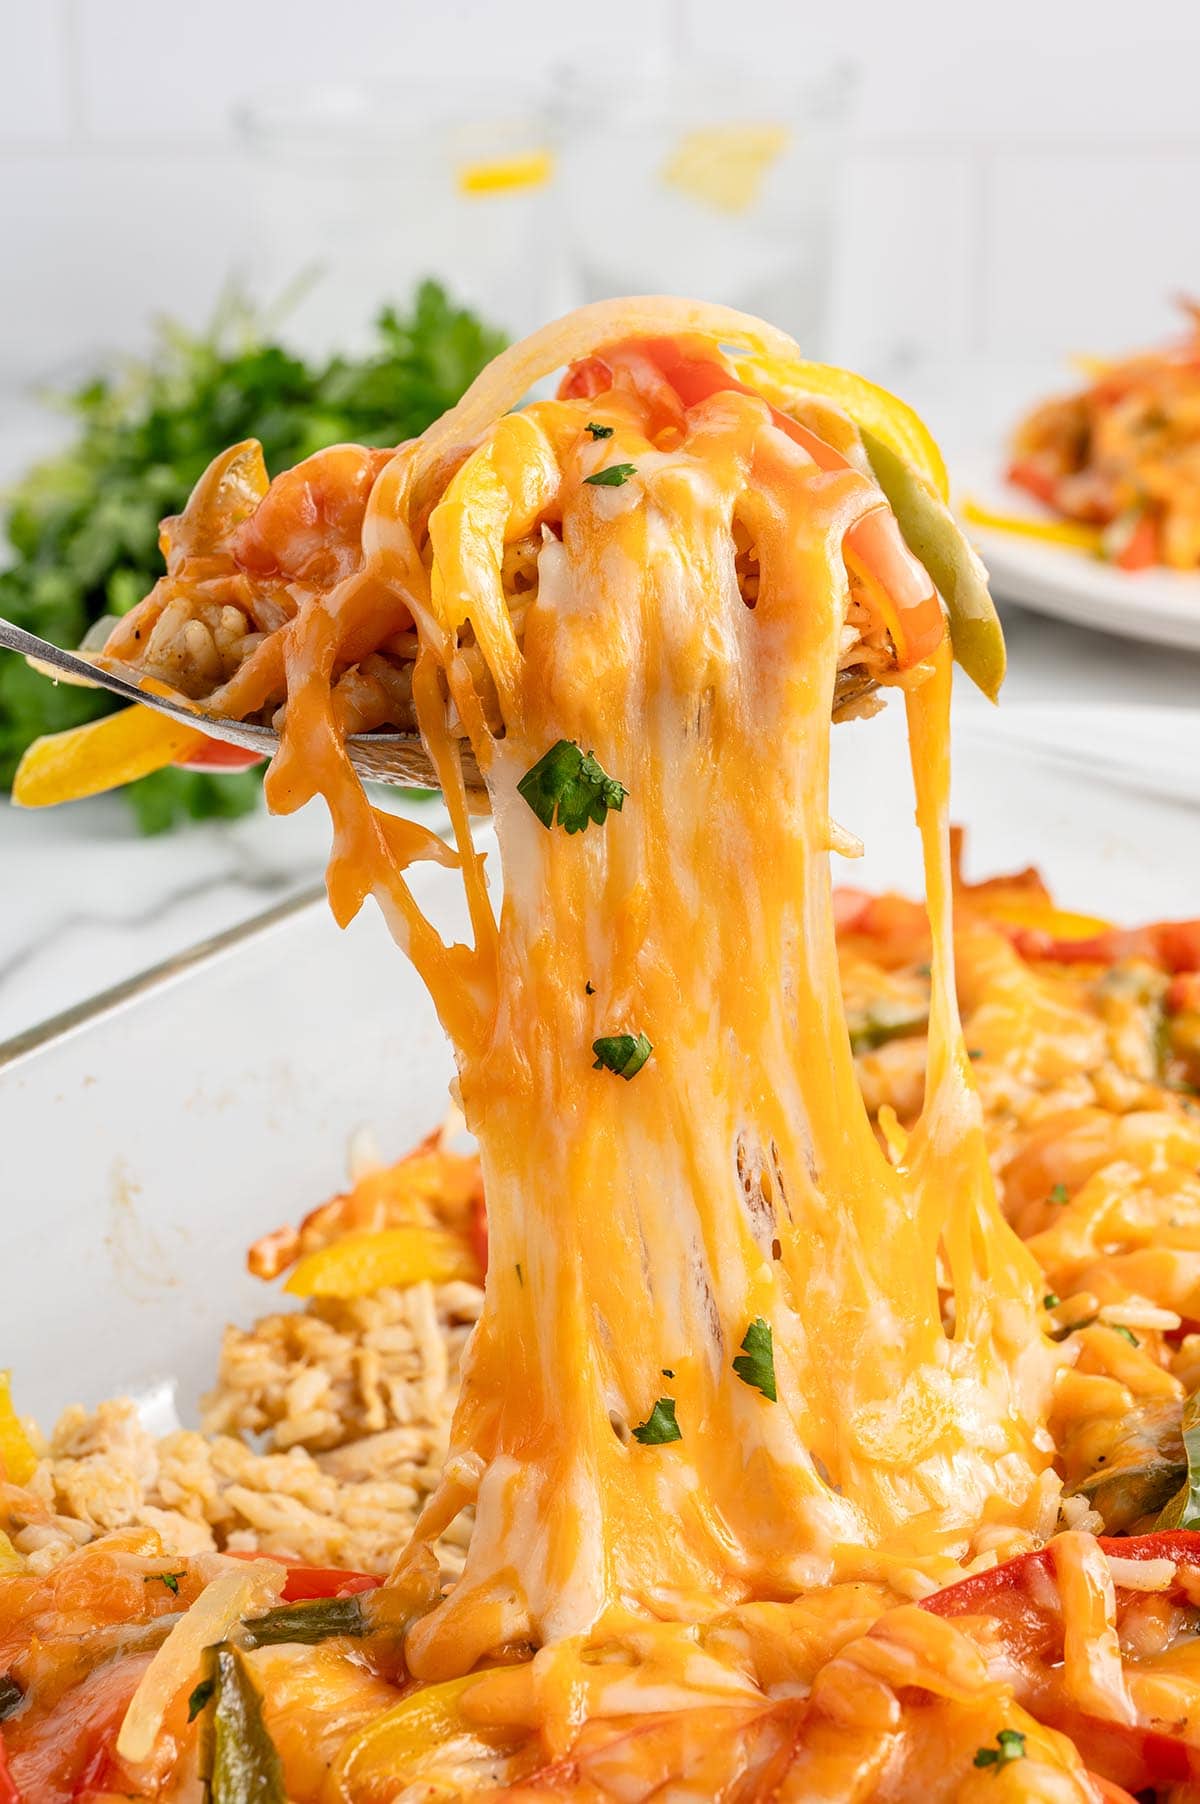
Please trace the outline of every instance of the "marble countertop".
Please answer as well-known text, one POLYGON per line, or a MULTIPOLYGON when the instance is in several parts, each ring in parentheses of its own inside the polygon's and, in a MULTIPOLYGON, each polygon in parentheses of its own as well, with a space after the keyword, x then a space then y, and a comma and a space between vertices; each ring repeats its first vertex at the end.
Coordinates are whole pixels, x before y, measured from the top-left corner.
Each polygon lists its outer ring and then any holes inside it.
POLYGON ((142 838, 128 809, 116 796, 105 796, 50 811, 25 812, 0 801, 0 867, 7 877, 0 891, 0 1042, 315 883, 320 878, 327 838, 326 823, 317 807, 287 820, 274 820, 261 812, 238 821, 194 825, 164 836, 142 838))
MULTIPOLYGON (((25 812, 0 803, 0 865, 6 880, 0 888, 0 1042, 140 971, 319 882, 328 845, 328 821, 319 803, 286 820, 259 813, 234 823, 208 823, 156 838, 142 838, 119 798, 103 797, 46 813, 25 812)), ((1200 694, 1200 658, 1077 629, 1018 610, 1004 610, 1011 665, 1004 703, 1137 703, 1194 709, 1200 694)), ((963 712, 989 706, 962 682, 956 704, 963 712)))

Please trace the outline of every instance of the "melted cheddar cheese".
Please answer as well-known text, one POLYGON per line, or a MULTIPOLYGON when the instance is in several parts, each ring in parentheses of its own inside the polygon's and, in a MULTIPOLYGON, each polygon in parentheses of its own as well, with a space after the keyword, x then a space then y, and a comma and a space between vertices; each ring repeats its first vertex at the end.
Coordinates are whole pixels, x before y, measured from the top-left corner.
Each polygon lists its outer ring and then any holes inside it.
MULTIPOLYGON (((493 377, 488 420, 473 397, 424 441, 400 451, 370 492, 360 568, 283 632, 288 702, 283 748, 267 781, 272 807, 289 810, 323 791, 336 823, 330 896, 344 920, 372 890, 432 991, 457 1054, 462 1107, 480 1142, 492 1246, 485 1311, 470 1354, 446 1473, 399 1571, 416 1572, 421 1548, 469 1503, 477 1517, 464 1576, 411 1630, 408 1659, 422 1677, 446 1680, 506 1648, 603 1634, 632 1617, 697 1622, 740 1600, 785 1596, 861 1565, 865 1548, 903 1560, 961 1554, 984 1522, 1034 1520, 1050 1446, 1043 1425, 1049 1380, 1036 1268, 998 1212, 954 1001, 946 817, 949 650, 932 589, 899 540, 879 489, 861 467, 733 375, 714 334, 567 341, 576 364, 561 397, 506 414, 493 377), (838 983, 828 861, 828 731, 855 570, 894 640, 917 639, 905 679, 934 944, 927 1104, 895 1163, 879 1148, 855 1078, 838 983), (333 666, 412 619, 420 638, 412 685, 419 721, 451 809, 475 944, 445 947, 418 911, 402 871, 426 846, 413 828, 371 810, 341 751, 329 699, 333 666), (629 793, 622 809, 577 835, 544 826, 517 790, 532 765, 563 739, 587 750, 629 793), (487 785, 505 884, 497 917, 470 832, 460 758, 464 738, 487 785), (615 1033, 646 1034, 654 1052, 632 1082, 593 1065, 592 1042, 615 1033), (739 1379, 733 1364, 753 1322, 772 1334, 777 1401, 739 1379), (542 538, 518 638, 504 580, 506 549, 536 531, 542 538), (672 1405, 678 1438, 649 1446, 636 1437, 661 1400, 672 1405), (740 545, 758 571, 751 606, 737 578, 740 545)), ((555 334, 532 354, 543 368, 563 358, 555 334)))
MULTIPOLYGON (((1123 1558, 1089 1532, 1059 1535, 1055 1440, 1085 1476, 1118 1400, 1178 1408, 1181 1383, 1102 1323, 1053 1339, 1045 1272, 1099 1293, 1117 1206, 1105 1163, 1113 1134, 1079 1107, 1080 1194, 1063 1217, 1011 1227, 998 1197, 955 990, 956 949, 974 1037, 998 1066, 1025 1047, 1063 1069, 1005 1068, 1008 1090, 1064 1087, 1108 1031, 1053 972, 1030 973, 1009 940, 1052 917, 1021 892, 973 915, 952 868, 948 819, 951 648, 933 581, 904 542, 858 430, 879 436, 934 504, 941 464, 918 421, 855 379, 803 364, 783 335, 728 311, 654 300, 589 308, 506 354, 435 428, 388 459, 339 448, 346 508, 289 576, 263 475, 239 452, 222 477, 239 583, 287 578, 304 598, 206 702, 239 718, 287 702, 267 799, 284 813, 322 794, 334 820, 329 898, 343 923, 372 895, 430 990, 456 1054, 458 1099, 479 1144, 489 1243, 484 1310, 468 1352, 445 1470, 376 1604, 358 1664, 259 1645, 248 1658, 293 1796, 360 1804, 421 1797, 786 1799, 1101 1798, 1078 1749, 1107 1771, 1144 1773, 1117 1734, 1160 1723, 1186 1690, 1194 1599, 1183 1555, 1123 1558), (901 1093, 854 1055, 893 1036, 847 1020, 844 990, 911 1007, 914 961, 888 962, 862 922, 890 905, 835 897, 830 881, 829 738, 838 674, 850 665, 903 692, 926 882, 926 908, 890 910, 928 965, 920 1056, 901 1093), (411 702, 452 818, 454 845, 372 806, 345 754, 345 673, 411 650, 411 702), (530 806, 528 776, 563 743, 591 756, 616 789, 577 832, 530 806), (471 943, 445 944, 404 875, 422 857, 454 864, 465 888, 471 943), (486 788, 503 881, 498 907, 472 827, 474 772, 486 788), (462 1576, 445 1586, 434 1551, 440 1534, 468 1508, 475 1520, 462 1576), (560 393, 511 412, 533 382, 566 365, 560 393), (616 1035, 639 1043, 627 1065, 601 1050, 616 1035), (1027 1635, 999 1636, 1006 1609, 1027 1635)), ((1044 1208, 1043 1168, 1064 1142, 1025 1131, 1004 1148, 1008 1214, 1044 1208)), ((317 1217, 255 1250, 272 1272, 302 1253, 305 1284, 338 1263, 317 1217)), ((1156 1173, 1142 1170, 1142 1214, 1120 1225, 1153 1299, 1168 1281, 1150 1245, 1156 1173)), ((379 1217, 367 1197, 337 1199, 340 1228, 371 1225, 337 1268, 418 1222, 379 1217)), ((158 1767, 118 1775, 164 1797, 163 1724, 133 1699, 123 1744, 159 1747, 158 1767)), ((183 584, 193 526, 169 523, 170 583, 183 584)), ((169 588, 117 633, 113 656, 169 605, 169 588)), ((459 1214, 477 1197, 466 1172, 455 1177, 459 1214)), ((1099 923, 1060 915, 1081 946, 1099 923)), ((165 1684, 153 1663, 138 1696, 165 1684)))

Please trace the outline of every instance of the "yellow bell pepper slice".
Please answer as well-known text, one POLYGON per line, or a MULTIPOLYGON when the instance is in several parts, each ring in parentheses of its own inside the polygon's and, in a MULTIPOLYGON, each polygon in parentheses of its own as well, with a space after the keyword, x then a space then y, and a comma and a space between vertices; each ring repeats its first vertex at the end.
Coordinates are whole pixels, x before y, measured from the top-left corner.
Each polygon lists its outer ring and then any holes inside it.
POLYGON ((919 415, 898 397, 850 370, 797 359, 786 363, 764 358, 740 357, 736 360, 739 375, 786 412, 789 401, 813 395, 830 401, 864 431, 873 434, 898 457, 915 468, 943 500, 949 497, 949 477, 939 447, 919 415))
POLYGON ((470 1731, 459 1705, 465 1693, 478 1683, 479 1673, 419 1689, 353 1733, 337 1756, 331 1774, 335 1797, 372 1799, 377 1795, 372 1781, 383 1780, 394 1782, 386 1795, 393 1797, 397 1782, 418 1776, 422 1768, 446 1741, 470 1731))
POLYGON ((968 497, 963 506, 963 517, 973 525, 1069 547, 1100 557, 1103 553, 1104 535, 1102 529, 1075 521, 1044 521, 1008 514, 988 508, 968 497))
POLYGON ((949 481, 945 464, 934 438, 916 412, 892 394, 851 371, 815 363, 749 358, 738 360, 739 373, 783 409, 807 395, 828 400, 855 424, 874 474, 895 515, 906 543, 928 572, 946 605, 954 656, 966 673, 989 698, 995 701, 1007 667, 1002 630, 987 586, 987 574, 948 507, 949 481))
POLYGON ((403 1288, 425 1280, 440 1283, 462 1280, 479 1282, 479 1265, 463 1238, 441 1227, 403 1226, 380 1230, 351 1232, 299 1259, 284 1288, 298 1297, 328 1297, 346 1300, 372 1294, 382 1288, 403 1288))
POLYGON ((38 1458, 13 1407, 9 1371, 0 1371, 0 1468, 9 1482, 16 1485, 25 1485, 33 1475, 38 1463, 38 1458))
POLYGON ((1112 923, 1104 919, 1061 909, 1043 900, 1017 897, 985 897, 980 897, 979 906, 987 919, 1011 926, 1030 929, 1047 934, 1052 940, 1086 940, 1111 931, 1112 923))
POLYGON ((196 754, 205 741, 204 734, 176 719, 136 704, 115 713, 66 732, 40 737, 26 750, 15 776, 12 792, 13 803, 26 808, 46 807, 111 790, 196 754))

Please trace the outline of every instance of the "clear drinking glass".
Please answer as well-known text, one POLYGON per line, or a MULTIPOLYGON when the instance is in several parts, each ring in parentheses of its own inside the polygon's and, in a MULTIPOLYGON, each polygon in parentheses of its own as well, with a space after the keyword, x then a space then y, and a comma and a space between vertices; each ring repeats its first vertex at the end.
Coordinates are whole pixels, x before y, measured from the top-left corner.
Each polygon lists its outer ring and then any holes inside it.
POLYGON ((791 332, 809 355, 821 355, 826 340, 836 196, 854 76, 845 64, 793 79, 686 61, 617 74, 568 73, 557 110, 561 157, 557 202, 572 302, 647 292, 673 293, 725 303, 759 315, 791 332))
POLYGON ((490 322, 515 335, 531 329, 557 307, 561 294, 551 262, 554 241, 546 223, 555 168, 547 103, 538 89, 456 90, 452 103, 440 100, 433 84, 368 82, 264 92, 236 109, 237 125, 251 155, 255 224, 250 273, 254 294, 270 298, 297 287, 284 324, 288 336, 312 352, 360 348, 369 337, 369 321, 385 301, 404 302, 420 278, 433 276, 490 322))

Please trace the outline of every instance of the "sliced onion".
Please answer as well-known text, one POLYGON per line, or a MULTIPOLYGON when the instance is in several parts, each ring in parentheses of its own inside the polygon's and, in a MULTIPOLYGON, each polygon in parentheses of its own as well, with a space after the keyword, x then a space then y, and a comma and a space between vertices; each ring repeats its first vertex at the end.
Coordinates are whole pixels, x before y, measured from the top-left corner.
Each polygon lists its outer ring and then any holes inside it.
POLYGON ((113 630, 119 622, 119 616, 112 614, 105 614, 90 624, 77 649, 82 654, 90 654, 102 652, 113 630))
POLYGON ((211 1582, 177 1622, 147 1668, 129 1704, 115 1745, 119 1758, 135 1766, 149 1759, 167 1714, 180 1691, 195 1684, 204 1648, 223 1641, 243 1616, 259 1613, 277 1602, 287 1580, 287 1567, 264 1558, 225 1572, 211 1582))
POLYGON ((455 406, 430 427, 417 444, 410 468, 410 481, 420 485, 430 474, 458 461, 494 421, 517 404, 537 381, 601 346, 637 334, 701 333, 789 366, 802 362, 798 346, 788 335, 751 315, 723 306, 668 296, 650 295, 590 303, 553 322, 501 353, 483 370, 455 406))

